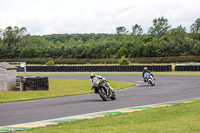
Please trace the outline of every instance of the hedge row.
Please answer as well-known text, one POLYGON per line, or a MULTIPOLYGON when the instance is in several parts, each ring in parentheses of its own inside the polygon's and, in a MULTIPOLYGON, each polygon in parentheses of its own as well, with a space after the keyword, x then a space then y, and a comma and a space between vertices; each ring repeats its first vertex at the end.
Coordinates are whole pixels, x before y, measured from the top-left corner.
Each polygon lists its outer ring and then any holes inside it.
POLYGON ((43 64, 43 65, 47 62, 53 60, 55 64, 115 64, 117 63, 118 65, 118 60, 120 59, 72 59, 56 58, 12 58, 10 59, 0 59, 0 62, 26 62, 28 64, 43 64))
MULTIPOLYGON (((52 60, 56 63, 54 64, 118 64, 118 61, 121 59, 73 59, 55 58, 12 58, 10 59, 0 59, 0 62, 25 62, 28 64, 44 64, 49 61, 52 60)), ((128 60, 132 63, 176 63, 193 62, 200 62, 200 56, 180 56, 176 57, 154 57, 136 58, 129 58, 128 60)))
POLYGON ((131 58, 128 60, 132 63, 178 63, 193 62, 200 62, 200 56, 180 56, 176 57, 155 57, 149 58, 151 57, 143 58, 131 58))

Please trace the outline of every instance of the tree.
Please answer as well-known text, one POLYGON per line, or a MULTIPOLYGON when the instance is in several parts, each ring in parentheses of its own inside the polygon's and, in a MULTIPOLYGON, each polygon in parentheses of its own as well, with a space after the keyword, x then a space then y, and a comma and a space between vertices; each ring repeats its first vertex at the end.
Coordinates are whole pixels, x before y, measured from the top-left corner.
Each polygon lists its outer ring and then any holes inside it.
POLYGON ((38 51, 39 50, 35 47, 27 47, 23 48, 19 56, 19 57, 24 58, 37 58, 39 54, 38 51))
POLYGON ((22 38, 23 37, 27 34, 27 31, 25 27, 19 28, 15 26, 13 29, 11 26, 8 26, 3 32, 3 40, 4 44, 8 44, 6 45, 10 46, 19 42, 22 38))
POLYGON ((72 46, 75 45, 76 42, 75 39, 71 38, 71 40, 70 38, 67 44, 68 46, 72 46))
POLYGON ((176 28, 174 28, 168 31, 166 34, 159 38, 160 50, 162 55, 165 56, 179 56, 179 55, 190 51, 189 46, 191 44, 187 36, 186 29, 186 28, 181 25, 176 28))
POLYGON ((169 26, 168 19, 163 18, 165 17, 161 17, 157 19, 155 19, 151 22, 153 22, 153 26, 151 27, 150 28, 148 32, 152 35, 161 35, 166 32, 168 31, 171 26, 170 24, 169 26))
POLYGON ((116 30, 117 34, 127 34, 128 32, 124 26, 119 26, 121 27, 117 27, 116 30))
POLYGON ((132 33, 130 34, 135 35, 141 35, 143 32, 143 30, 141 26, 137 24, 136 23, 133 27, 132 25, 132 33))
POLYGON ((2 30, 0 28, 0 42, 2 39, 2 30))
POLYGON ((129 53, 127 48, 124 46, 123 46, 117 51, 116 56, 118 57, 125 56, 125 58, 128 54, 129 53))
POLYGON ((199 18, 195 21, 196 22, 192 24, 190 28, 191 33, 192 33, 196 36, 194 37, 200 40, 200 18, 199 18))

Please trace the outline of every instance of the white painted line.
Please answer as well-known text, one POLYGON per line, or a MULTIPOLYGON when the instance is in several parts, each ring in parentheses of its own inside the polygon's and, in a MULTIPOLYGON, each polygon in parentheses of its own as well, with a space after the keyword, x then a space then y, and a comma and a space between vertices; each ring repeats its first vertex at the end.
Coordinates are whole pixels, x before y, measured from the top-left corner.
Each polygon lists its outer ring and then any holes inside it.
POLYGON ((145 82, 143 81, 135 81, 139 83, 145 82))

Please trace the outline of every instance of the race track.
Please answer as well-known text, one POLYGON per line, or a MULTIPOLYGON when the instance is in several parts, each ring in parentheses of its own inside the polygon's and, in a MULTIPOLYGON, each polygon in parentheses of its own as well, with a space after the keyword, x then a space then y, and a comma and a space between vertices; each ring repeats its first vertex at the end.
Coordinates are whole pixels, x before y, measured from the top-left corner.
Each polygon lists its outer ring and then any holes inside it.
MULTIPOLYGON (((106 75, 108 76, 104 76, 109 80, 117 80, 122 81, 133 82, 138 84, 137 86, 122 90, 116 91, 117 99, 114 101, 109 101, 105 102, 96 94, 92 94, 54 98, 39 100, 25 101, 21 102, 5 103, 0 103, 0 126, 4 126, 23 123, 31 122, 70 116, 103 111, 117 109, 128 107, 138 106, 152 104, 181 100, 200 97, 200 77, 196 76, 155 76, 156 80, 156 86, 151 86, 148 84, 143 82, 141 76, 135 76, 131 75, 127 76, 126 75, 116 76, 106 75)), ((66 76, 49 76, 49 79, 87 79, 90 78, 86 75, 79 75, 73 76, 70 75, 66 76)))

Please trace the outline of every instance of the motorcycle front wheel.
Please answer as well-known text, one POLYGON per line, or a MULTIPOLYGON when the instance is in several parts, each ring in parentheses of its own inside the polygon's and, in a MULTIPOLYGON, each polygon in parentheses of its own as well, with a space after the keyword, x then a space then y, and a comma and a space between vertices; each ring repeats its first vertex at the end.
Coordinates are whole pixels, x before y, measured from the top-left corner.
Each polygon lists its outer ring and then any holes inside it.
POLYGON ((110 98, 108 97, 106 88, 100 88, 99 90, 98 88, 98 93, 103 100, 106 101, 110 98))
POLYGON ((155 86, 155 80, 152 79, 151 84, 153 86, 155 86))
POLYGON ((151 78, 150 82, 151 80, 150 84, 153 86, 155 86, 155 81, 153 77, 151 75, 150 79, 151 78))
POLYGON ((111 100, 116 100, 116 94, 114 93, 112 93, 111 100))

